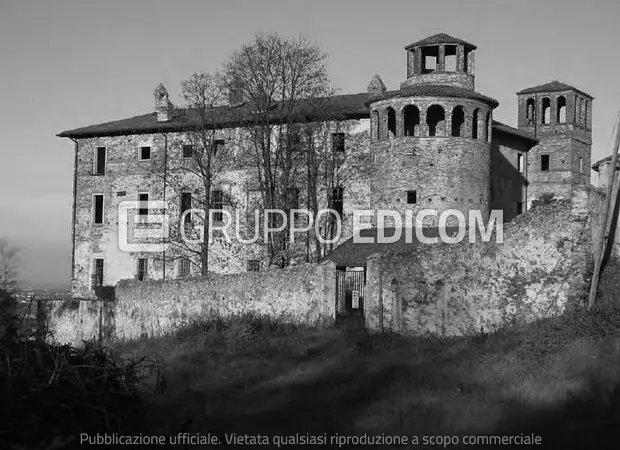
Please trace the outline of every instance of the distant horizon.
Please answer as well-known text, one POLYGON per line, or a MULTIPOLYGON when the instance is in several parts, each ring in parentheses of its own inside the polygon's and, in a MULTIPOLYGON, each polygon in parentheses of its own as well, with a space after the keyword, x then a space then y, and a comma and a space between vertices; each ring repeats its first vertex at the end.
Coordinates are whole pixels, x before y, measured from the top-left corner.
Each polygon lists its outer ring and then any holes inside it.
POLYGON ((620 30, 614 22, 620 15, 620 3, 616 0, 523 2, 451 1, 434 4, 401 0, 363 4, 353 0, 304 2, 300 0, 265 0, 261 2, 233 0, 223 3, 181 1, 174 3, 142 0, 97 2, 4 0, 0 4, 0 51, 4 80, 0 87, 4 108, 0 108, 0 123, 4 124, 0 160, 0 195, 0 235, 21 249, 20 279, 24 283, 38 287, 70 285, 71 266, 71 217, 73 170, 73 143, 55 136, 61 131, 117 120, 154 111, 152 90, 161 82, 169 89, 173 103, 181 106, 181 82, 195 72, 218 70, 232 52, 254 39, 255 34, 276 32, 286 37, 307 36, 328 54, 327 67, 333 86, 343 94, 364 92, 371 79, 378 73, 388 90, 396 90, 405 78, 405 46, 436 33, 445 33, 476 44, 476 91, 500 101, 493 118, 516 128, 517 91, 557 80, 594 96, 592 164, 610 154, 613 127, 620 107, 620 89, 615 88, 620 59, 607 57, 616 53, 615 43, 620 41, 620 30))

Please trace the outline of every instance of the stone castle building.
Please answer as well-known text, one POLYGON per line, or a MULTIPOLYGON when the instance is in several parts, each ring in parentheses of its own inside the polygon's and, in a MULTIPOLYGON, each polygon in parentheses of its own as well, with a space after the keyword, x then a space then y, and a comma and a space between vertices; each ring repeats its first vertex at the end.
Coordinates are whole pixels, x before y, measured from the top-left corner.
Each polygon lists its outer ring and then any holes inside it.
MULTIPOLYGON (((350 237, 361 230, 352 227, 352 211, 361 209, 407 211, 457 209, 465 213, 475 209, 487 217, 491 210, 502 210, 506 221, 527 210, 535 198, 547 192, 568 197, 575 185, 590 184, 592 97, 575 88, 557 81, 518 91, 518 128, 493 120, 498 101, 475 91, 475 44, 440 33, 405 47, 407 57, 406 78, 397 90, 387 90, 377 74, 371 81, 366 92, 325 98, 325 113, 331 120, 332 134, 326 146, 343 157, 331 194, 342 216, 343 235, 331 255, 337 266, 361 267, 372 248, 355 249, 350 237)), ((124 278, 174 278, 188 276, 197 270, 186 255, 171 252, 120 251, 118 207, 123 200, 163 200, 181 210, 187 209, 187 196, 169 183, 168 173, 183 172, 189 161, 187 133, 195 119, 192 111, 172 107, 166 89, 160 85, 155 91, 155 111, 135 117, 61 132, 58 136, 72 139, 75 145, 74 178, 72 291, 74 296, 91 296, 95 285, 113 285, 124 278)), ((231 98, 230 105, 212 109, 218 145, 229 146, 235 157, 217 179, 212 192, 216 207, 248 214, 260 207, 260 195, 256 183, 256 169, 248 160, 233 112, 244 113, 245 105, 231 98)), ((236 272, 263 269, 266 252, 264 244, 238 245, 215 239, 211 246, 210 269, 215 272, 236 272)), ((304 180, 294 180, 290 188, 300 209, 306 205, 304 180)))

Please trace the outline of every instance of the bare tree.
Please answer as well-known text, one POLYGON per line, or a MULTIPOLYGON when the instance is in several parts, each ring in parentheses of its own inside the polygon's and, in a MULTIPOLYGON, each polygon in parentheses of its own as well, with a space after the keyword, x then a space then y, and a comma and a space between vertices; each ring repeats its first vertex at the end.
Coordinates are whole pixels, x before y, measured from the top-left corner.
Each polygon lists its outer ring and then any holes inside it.
MULTIPOLYGON (((300 151, 300 124, 311 119, 314 112, 318 110, 320 102, 313 102, 331 94, 325 62, 326 56, 316 45, 304 38, 288 39, 275 34, 257 36, 254 41, 234 53, 225 66, 226 81, 229 89, 237 91, 246 103, 246 115, 243 128, 249 141, 259 184, 264 208, 281 210, 289 217, 290 205, 288 193, 294 182, 294 176, 305 161, 304 152, 300 151)), ((268 249, 270 265, 284 265, 289 262, 285 252, 289 227, 280 232, 269 235, 268 249)), ((276 227, 281 219, 276 215, 269 215, 268 220, 270 227, 276 227)))
POLYGON ((7 239, 0 238, 0 290, 11 292, 17 284, 17 278, 18 272, 17 268, 19 248, 10 245, 7 239))
POLYGON ((170 231, 170 245, 176 249, 172 258, 186 257, 199 266, 202 275, 207 275, 209 268, 209 239, 211 232, 210 212, 224 200, 220 198, 213 199, 212 189, 217 178, 230 160, 231 146, 222 145, 217 135, 218 124, 226 114, 226 90, 219 74, 195 73, 182 83, 182 93, 186 107, 184 111, 186 121, 191 127, 186 133, 186 138, 172 143, 186 158, 177 158, 168 162, 167 184, 177 195, 180 202, 187 202, 179 207, 203 210, 204 214, 187 215, 187 221, 183 223, 179 220, 173 222, 170 231), (201 241, 197 245, 182 238, 183 234, 194 241, 201 241), (202 229, 197 237, 190 229, 202 229))

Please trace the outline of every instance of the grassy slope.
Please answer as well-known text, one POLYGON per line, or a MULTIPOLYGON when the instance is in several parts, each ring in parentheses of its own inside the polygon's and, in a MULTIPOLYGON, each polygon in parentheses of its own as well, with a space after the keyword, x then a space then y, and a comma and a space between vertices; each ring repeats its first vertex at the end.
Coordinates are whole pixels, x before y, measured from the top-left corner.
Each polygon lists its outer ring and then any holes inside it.
POLYGON ((224 433, 283 435, 301 434, 320 435, 388 434, 401 436, 523 434, 543 435, 543 448, 617 448, 618 440, 611 440, 612 435, 620 435, 620 306, 612 301, 619 288, 612 276, 607 276, 605 288, 607 304, 593 314, 570 315, 476 339, 405 339, 390 335, 369 335, 360 331, 293 329, 259 329, 265 323, 248 321, 235 323, 229 328, 220 323, 195 324, 176 336, 127 344, 122 348, 123 355, 156 355, 166 363, 166 387, 164 393, 155 397, 149 420, 157 434, 196 433, 216 433, 224 440, 224 433), (610 446, 606 447, 603 438, 609 437, 610 446))

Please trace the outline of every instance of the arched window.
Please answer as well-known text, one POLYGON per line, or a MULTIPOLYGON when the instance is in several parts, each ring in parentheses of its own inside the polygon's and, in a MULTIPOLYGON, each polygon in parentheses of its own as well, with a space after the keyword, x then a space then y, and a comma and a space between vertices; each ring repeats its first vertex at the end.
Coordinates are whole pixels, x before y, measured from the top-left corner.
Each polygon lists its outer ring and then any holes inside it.
POLYGON ((528 98, 526 101, 526 123, 529 125, 533 125, 535 122, 535 100, 532 98, 528 98))
POLYGON ((582 123, 581 122, 581 109, 580 105, 581 101, 581 98, 577 97, 575 99, 575 107, 574 122, 578 124, 582 123))
POLYGON ((472 138, 477 140, 478 136, 478 124, 479 110, 480 109, 476 108, 473 113, 472 122, 472 138))
POLYGON ((581 119, 581 123, 585 128, 587 124, 586 104, 586 103, 585 99, 580 99, 581 115, 580 114, 581 119))
POLYGON ((551 120, 551 110, 550 99, 546 97, 542 99, 542 105, 541 124, 549 124, 551 120))
POLYGON ((380 123, 379 114, 377 110, 372 111, 372 117, 371 126, 374 127, 374 131, 373 136, 376 140, 380 139, 380 123))
POLYGON ((396 135, 396 116, 395 111, 393 108, 389 107, 386 109, 387 117, 387 122, 388 138, 390 135, 391 132, 393 137, 397 136, 396 135))
POLYGON ((452 125, 451 135, 454 137, 463 137, 463 128, 465 117, 463 107, 459 105, 454 108, 452 112, 452 122, 451 127, 452 125))
POLYGON ((590 121, 591 123, 591 102, 590 100, 586 100, 585 117, 585 127, 589 129, 591 126, 590 121))
POLYGON ((428 108, 427 113, 427 122, 429 133, 429 137, 440 136, 445 136, 445 114, 443 108, 439 105, 433 105, 428 108))
POLYGON ((484 131, 485 139, 488 142, 492 141, 491 140, 490 126, 491 118, 491 113, 489 110, 486 115, 485 122, 485 127, 484 131))
POLYGON ((407 105, 403 110, 404 136, 418 136, 419 134, 420 114, 419 110, 416 106, 412 105, 407 105))
POLYGON ((559 96, 556 101, 556 122, 559 123, 565 123, 566 121, 566 98, 563 96, 559 96))

